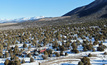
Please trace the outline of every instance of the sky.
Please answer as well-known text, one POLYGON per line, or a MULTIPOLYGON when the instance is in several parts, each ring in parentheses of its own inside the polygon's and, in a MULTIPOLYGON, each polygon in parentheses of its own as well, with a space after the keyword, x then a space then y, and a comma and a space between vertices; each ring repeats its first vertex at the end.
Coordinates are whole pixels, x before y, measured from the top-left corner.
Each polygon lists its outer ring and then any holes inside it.
POLYGON ((15 19, 25 17, 36 17, 40 16, 51 17, 56 17, 61 16, 70 11, 78 7, 89 4, 90 3, 95 0, 0 0, 0 19, 15 19))

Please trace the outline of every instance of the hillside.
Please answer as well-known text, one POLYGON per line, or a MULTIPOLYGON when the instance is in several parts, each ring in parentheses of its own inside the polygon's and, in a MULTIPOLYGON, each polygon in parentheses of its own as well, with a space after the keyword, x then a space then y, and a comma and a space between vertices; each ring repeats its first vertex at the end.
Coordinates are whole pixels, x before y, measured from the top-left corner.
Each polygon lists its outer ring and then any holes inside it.
POLYGON ((73 16, 74 15, 78 17, 87 17, 88 16, 96 18, 100 18, 104 17, 102 18, 107 17, 107 0, 95 0, 95 1, 87 5, 80 7, 77 8, 63 15, 64 16, 73 16))

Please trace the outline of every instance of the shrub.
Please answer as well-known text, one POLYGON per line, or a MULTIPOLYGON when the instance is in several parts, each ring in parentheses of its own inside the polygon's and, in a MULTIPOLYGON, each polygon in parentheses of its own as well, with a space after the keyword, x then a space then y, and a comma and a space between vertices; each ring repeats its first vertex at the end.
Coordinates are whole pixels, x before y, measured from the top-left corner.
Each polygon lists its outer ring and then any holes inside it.
POLYGON ((31 57, 31 53, 30 52, 27 56, 27 57, 31 57))
POLYGON ((88 57, 92 57, 92 54, 89 54, 88 57))
POLYGON ((78 65, 84 65, 83 62, 80 61, 79 63, 78 61, 78 65))
POLYGON ((57 56, 55 57, 59 57, 61 55, 57 52, 53 53, 57 56))
POLYGON ((8 65, 9 64, 9 60, 7 58, 4 63, 4 65, 8 65))
POLYGON ((104 55, 107 55, 107 52, 104 52, 104 55))
POLYGON ((60 54, 60 56, 63 56, 63 51, 61 51, 60 54))
POLYGON ((88 57, 84 57, 80 60, 85 64, 83 65, 92 65, 90 63, 90 59, 88 57))
POLYGON ((24 43, 23 46, 23 48, 26 48, 27 46, 28 45, 24 43))
POLYGON ((34 60, 31 56, 30 61, 30 62, 34 62, 34 60))
POLYGON ((69 55, 67 54, 69 53, 65 53, 65 56, 69 55))
POLYGON ((97 47, 97 51, 104 51, 104 48, 100 47, 97 47))
POLYGON ((22 63, 25 63, 25 60, 23 58, 22 63))
POLYGON ((49 57, 46 55, 42 55, 43 60, 44 59, 47 59, 49 57))

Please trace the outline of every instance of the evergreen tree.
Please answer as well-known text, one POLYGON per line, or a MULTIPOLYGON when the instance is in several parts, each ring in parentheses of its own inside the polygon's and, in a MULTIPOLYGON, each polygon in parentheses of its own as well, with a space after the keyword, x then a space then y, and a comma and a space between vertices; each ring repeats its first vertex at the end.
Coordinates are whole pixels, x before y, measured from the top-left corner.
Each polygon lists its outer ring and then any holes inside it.
POLYGON ((23 46, 23 48, 26 48, 27 46, 28 45, 24 43, 23 46))
POLYGON ((56 57, 59 57, 61 55, 57 52, 55 52, 56 57))
POLYGON ((3 49, 3 45, 1 43, 0 45, 0 51, 4 50, 3 49))
POLYGON ((90 59, 88 57, 84 57, 80 60, 85 64, 83 65, 92 65, 90 63, 90 59))
POLYGON ((5 56, 6 58, 9 57, 9 53, 7 52, 5 52, 5 56))
POLYGON ((22 63, 22 64, 26 62, 25 61, 23 58, 22 63))
POLYGON ((4 65, 9 65, 9 60, 7 58, 4 63, 4 65))
POLYGON ((88 57, 92 57, 92 54, 89 54, 88 57))
POLYGON ((34 60, 31 56, 30 61, 30 62, 34 62, 34 60))
POLYGON ((78 64, 79 65, 84 65, 83 62, 80 61, 78 64))
POLYGON ((3 54, 1 50, 0 52, 0 58, 4 57, 3 56, 3 54))
POLYGON ((69 55, 67 54, 69 53, 65 53, 65 56, 69 55))
POLYGON ((30 52, 27 56, 27 57, 31 57, 31 53, 30 52))
POLYGON ((63 56, 63 51, 60 51, 60 56, 63 56))

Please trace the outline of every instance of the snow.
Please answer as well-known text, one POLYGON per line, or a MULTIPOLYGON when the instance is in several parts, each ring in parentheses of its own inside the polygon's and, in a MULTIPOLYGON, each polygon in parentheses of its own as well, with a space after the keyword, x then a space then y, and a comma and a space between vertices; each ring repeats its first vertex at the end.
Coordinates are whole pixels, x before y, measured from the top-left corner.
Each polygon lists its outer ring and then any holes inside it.
MULTIPOLYGON (((43 62, 51 60, 55 60, 55 61, 49 62, 53 64, 51 65, 77 65, 80 60, 81 59, 72 59, 74 58, 70 59, 61 59, 61 58, 72 57, 70 56, 77 57, 82 56, 86 56, 90 53, 95 55, 98 57, 91 57, 90 60, 91 64, 94 65, 98 65, 107 64, 107 55, 103 55, 104 52, 107 52, 107 49, 104 50, 106 51, 101 52, 97 51, 95 52, 89 51, 85 52, 81 52, 77 54, 71 53, 70 50, 64 51, 65 54, 67 51, 68 55, 69 56, 64 57, 66 56, 57 57, 59 58, 53 57, 49 57, 48 60, 43 60, 42 56, 41 58, 42 54, 38 55, 40 56, 34 56, 37 58, 34 58, 35 62, 29 63, 30 62, 30 58, 28 57, 22 57, 24 58, 20 57, 19 56, 20 60, 24 59, 27 63, 21 64, 22 65, 31 65, 29 64, 34 65, 39 65, 40 62, 43 62), (61 61, 65 61, 66 60, 70 60, 73 62, 63 62, 57 63, 55 62, 61 61), (54 59, 60 59, 62 60, 56 60, 54 59), (72 61, 75 60, 77 61, 72 61)), ((40 49, 48 48, 47 49, 49 48, 52 49, 52 44, 48 44, 48 45, 45 46, 47 47, 41 47, 40 49)), ((0 58, 0 65, 4 65, 4 63, 5 59, 4 58, 0 58)), ((82 45, 79 45, 77 49, 80 51, 82 51, 83 48, 82 45)), ((23 48, 23 46, 22 48, 23 44, 16 44, 19 48, 19 49, 23 48)), ((79 43, 81 43, 84 41, 80 38, 77 39, 81 42, 79 43)), ((104 41, 106 42, 103 42, 104 45, 107 46, 107 40, 104 41)), ((62 45, 61 41, 56 41, 61 45, 62 45)), ((78 40, 71 40, 72 42, 76 42, 78 40)), ((96 48, 99 46, 97 45, 95 46, 93 47, 96 48)), ((11 45, 11 47, 15 47, 15 45, 11 45)), ((36 48, 32 48, 29 50, 33 50, 36 48)), ((92 43, 94 40, 94 38, 92 38, 92 43)), ((27 44, 28 47, 30 44, 25 43, 27 44)), ((53 51, 56 52, 60 52, 58 51, 53 51)), ((31 47, 33 47, 32 45, 31 47)), ((66 43, 66 40, 65 41, 66 43)))
MULTIPOLYGON (((104 50, 106 51, 100 52, 99 51, 93 52, 90 51, 86 52, 82 52, 78 54, 70 54, 67 56, 80 56, 78 55, 87 56, 89 53, 94 54, 98 57, 91 57, 90 59, 90 63, 93 65, 100 65, 107 64, 107 55, 101 55, 105 52, 107 52, 107 49, 104 50)), ((65 63, 66 62, 59 64, 62 65, 77 65, 79 61, 74 61, 71 63, 67 62, 65 63)), ((102 43, 107 46, 107 41, 106 39, 105 42, 102 43)), ((81 44, 78 49, 80 50, 81 48, 81 44)), ((98 45, 94 46, 97 47, 97 46, 98 45)), ((74 58, 73 60, 75 60, 74 58)), ((79 60, 79 59, 78 58, 78 60, 79 60)))
POLYGON ((45 18, 44 16, 41 16, 37 17, 24 17, 16 19, 0 19, 0 23, 16 23, 25 21, 30 20, 36 20, 40 19, 45 18))
POLYGON ((39 65, 38 62, 35 61, 36 62, 29 63, 25 63, 20 65, 39 65))
POLYGON ((4 63, 5 59, 4 58, 0 58, 0 65, 4 65, 4 63))

